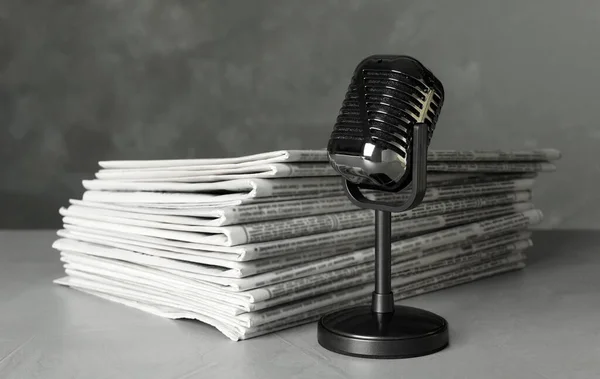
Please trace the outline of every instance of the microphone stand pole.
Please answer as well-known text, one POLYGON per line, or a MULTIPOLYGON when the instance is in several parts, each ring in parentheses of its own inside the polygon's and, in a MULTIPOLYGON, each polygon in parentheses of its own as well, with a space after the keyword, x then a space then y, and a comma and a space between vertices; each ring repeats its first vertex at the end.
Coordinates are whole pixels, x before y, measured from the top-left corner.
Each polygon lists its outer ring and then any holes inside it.
POLYGON ((372 311, 376 313, 394 313, 394 303, 393 294, 391 286, 391 211, 375 210, 375 234, 376 238, 375 253, 375 290, 372 296, 372 311))

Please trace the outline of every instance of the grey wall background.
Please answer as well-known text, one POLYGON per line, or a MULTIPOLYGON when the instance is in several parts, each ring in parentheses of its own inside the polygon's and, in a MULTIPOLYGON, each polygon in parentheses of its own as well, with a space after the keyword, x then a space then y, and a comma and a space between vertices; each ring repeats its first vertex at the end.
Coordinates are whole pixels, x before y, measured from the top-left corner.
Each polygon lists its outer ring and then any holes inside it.
POLYGON ((101 159, 140 159, 231 156, 284 148, 324 148, 353 67, 366 55, 377 53, 401 53, 415 56, 429 66, 445 84, 448 97, 431 147, 435 148, 559 148, 564 154, 557 174, 543 175, 536 187, 535 201, 546 213, 545 228, 600 228, 600 164, 598 158, 600 128, 597 124, 600 50, 600 2, 589 0, 509 0, 305 1, 222 1, 80 0, 76 1, 0 0, 0 228, 57 227, 61 224, 56 210, 71 197, 81 197, 80 179, 91 177, 101 159))

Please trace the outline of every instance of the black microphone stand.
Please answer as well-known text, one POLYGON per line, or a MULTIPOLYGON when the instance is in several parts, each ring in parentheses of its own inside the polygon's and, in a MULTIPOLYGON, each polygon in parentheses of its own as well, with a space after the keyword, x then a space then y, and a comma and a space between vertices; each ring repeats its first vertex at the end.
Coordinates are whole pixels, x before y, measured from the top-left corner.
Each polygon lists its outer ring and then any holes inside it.
POLYGON ((364 196, 357 185, 344 179, 344 188, 351 201, 358 206, 375 210, 375 289, 373 293, 371 306, 356 306, 336 311, 322 317, 318 325, 318 342, 328 350, 347 355, 374 358, 406 358, 427 355, 442 350, 449 344, 448 325, 445 319, 431 312, 412 307, 395 305, 392 292, 391 257, 391 212, 401 212, 411 209, 420 204, 425 194, 427 183, 427 160, 428 134, 427 125, 418 124, 414 126, 411 156, 408 163, 412 170, 411 192, 407 201, 401 204, 370 200, 364 196))

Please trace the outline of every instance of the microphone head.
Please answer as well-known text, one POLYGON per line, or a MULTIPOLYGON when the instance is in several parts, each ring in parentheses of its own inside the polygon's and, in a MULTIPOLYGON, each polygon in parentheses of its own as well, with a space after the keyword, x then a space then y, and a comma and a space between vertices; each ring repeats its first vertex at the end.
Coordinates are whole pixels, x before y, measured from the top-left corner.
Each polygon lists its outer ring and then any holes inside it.
POLYGON ((334 169, 347 180, 358 185, 362 188, 396 192, 410 184, 413 163, 411 161, 413 129, 415 124, 423 124, 427 126, 429 143, 444 101, 444 90, 441 82, 425 67, 417 60, 408 56, 375 55, 367 58, 360 63, 354 73, 332 133, 327 148, 330 162, 334 169))

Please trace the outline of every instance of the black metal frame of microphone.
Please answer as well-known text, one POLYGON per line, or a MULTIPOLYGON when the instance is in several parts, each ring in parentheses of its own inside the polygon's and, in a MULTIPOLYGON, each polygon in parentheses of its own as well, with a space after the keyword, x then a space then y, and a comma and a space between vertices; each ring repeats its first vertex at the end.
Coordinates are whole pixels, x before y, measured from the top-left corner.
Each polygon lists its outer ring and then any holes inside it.
POLYGON ((412 139, 412 153, 408 163, 412 170, 411 192, 408 199, 401 204, 371 200, 365 197, 358 186, 344 179, 344 188, 351 202, 363 208, 370 208, 375 210, 375 233, 376 237, 375 254, 375 289, 372 296, 372 311, 378 313, 394 313, 394 302, 391 284, 391 212, 401 212, 411 209, 420 204, 425 194, 427 185, 427 174, 428 126, 424 124, 415 124, 412 139))

